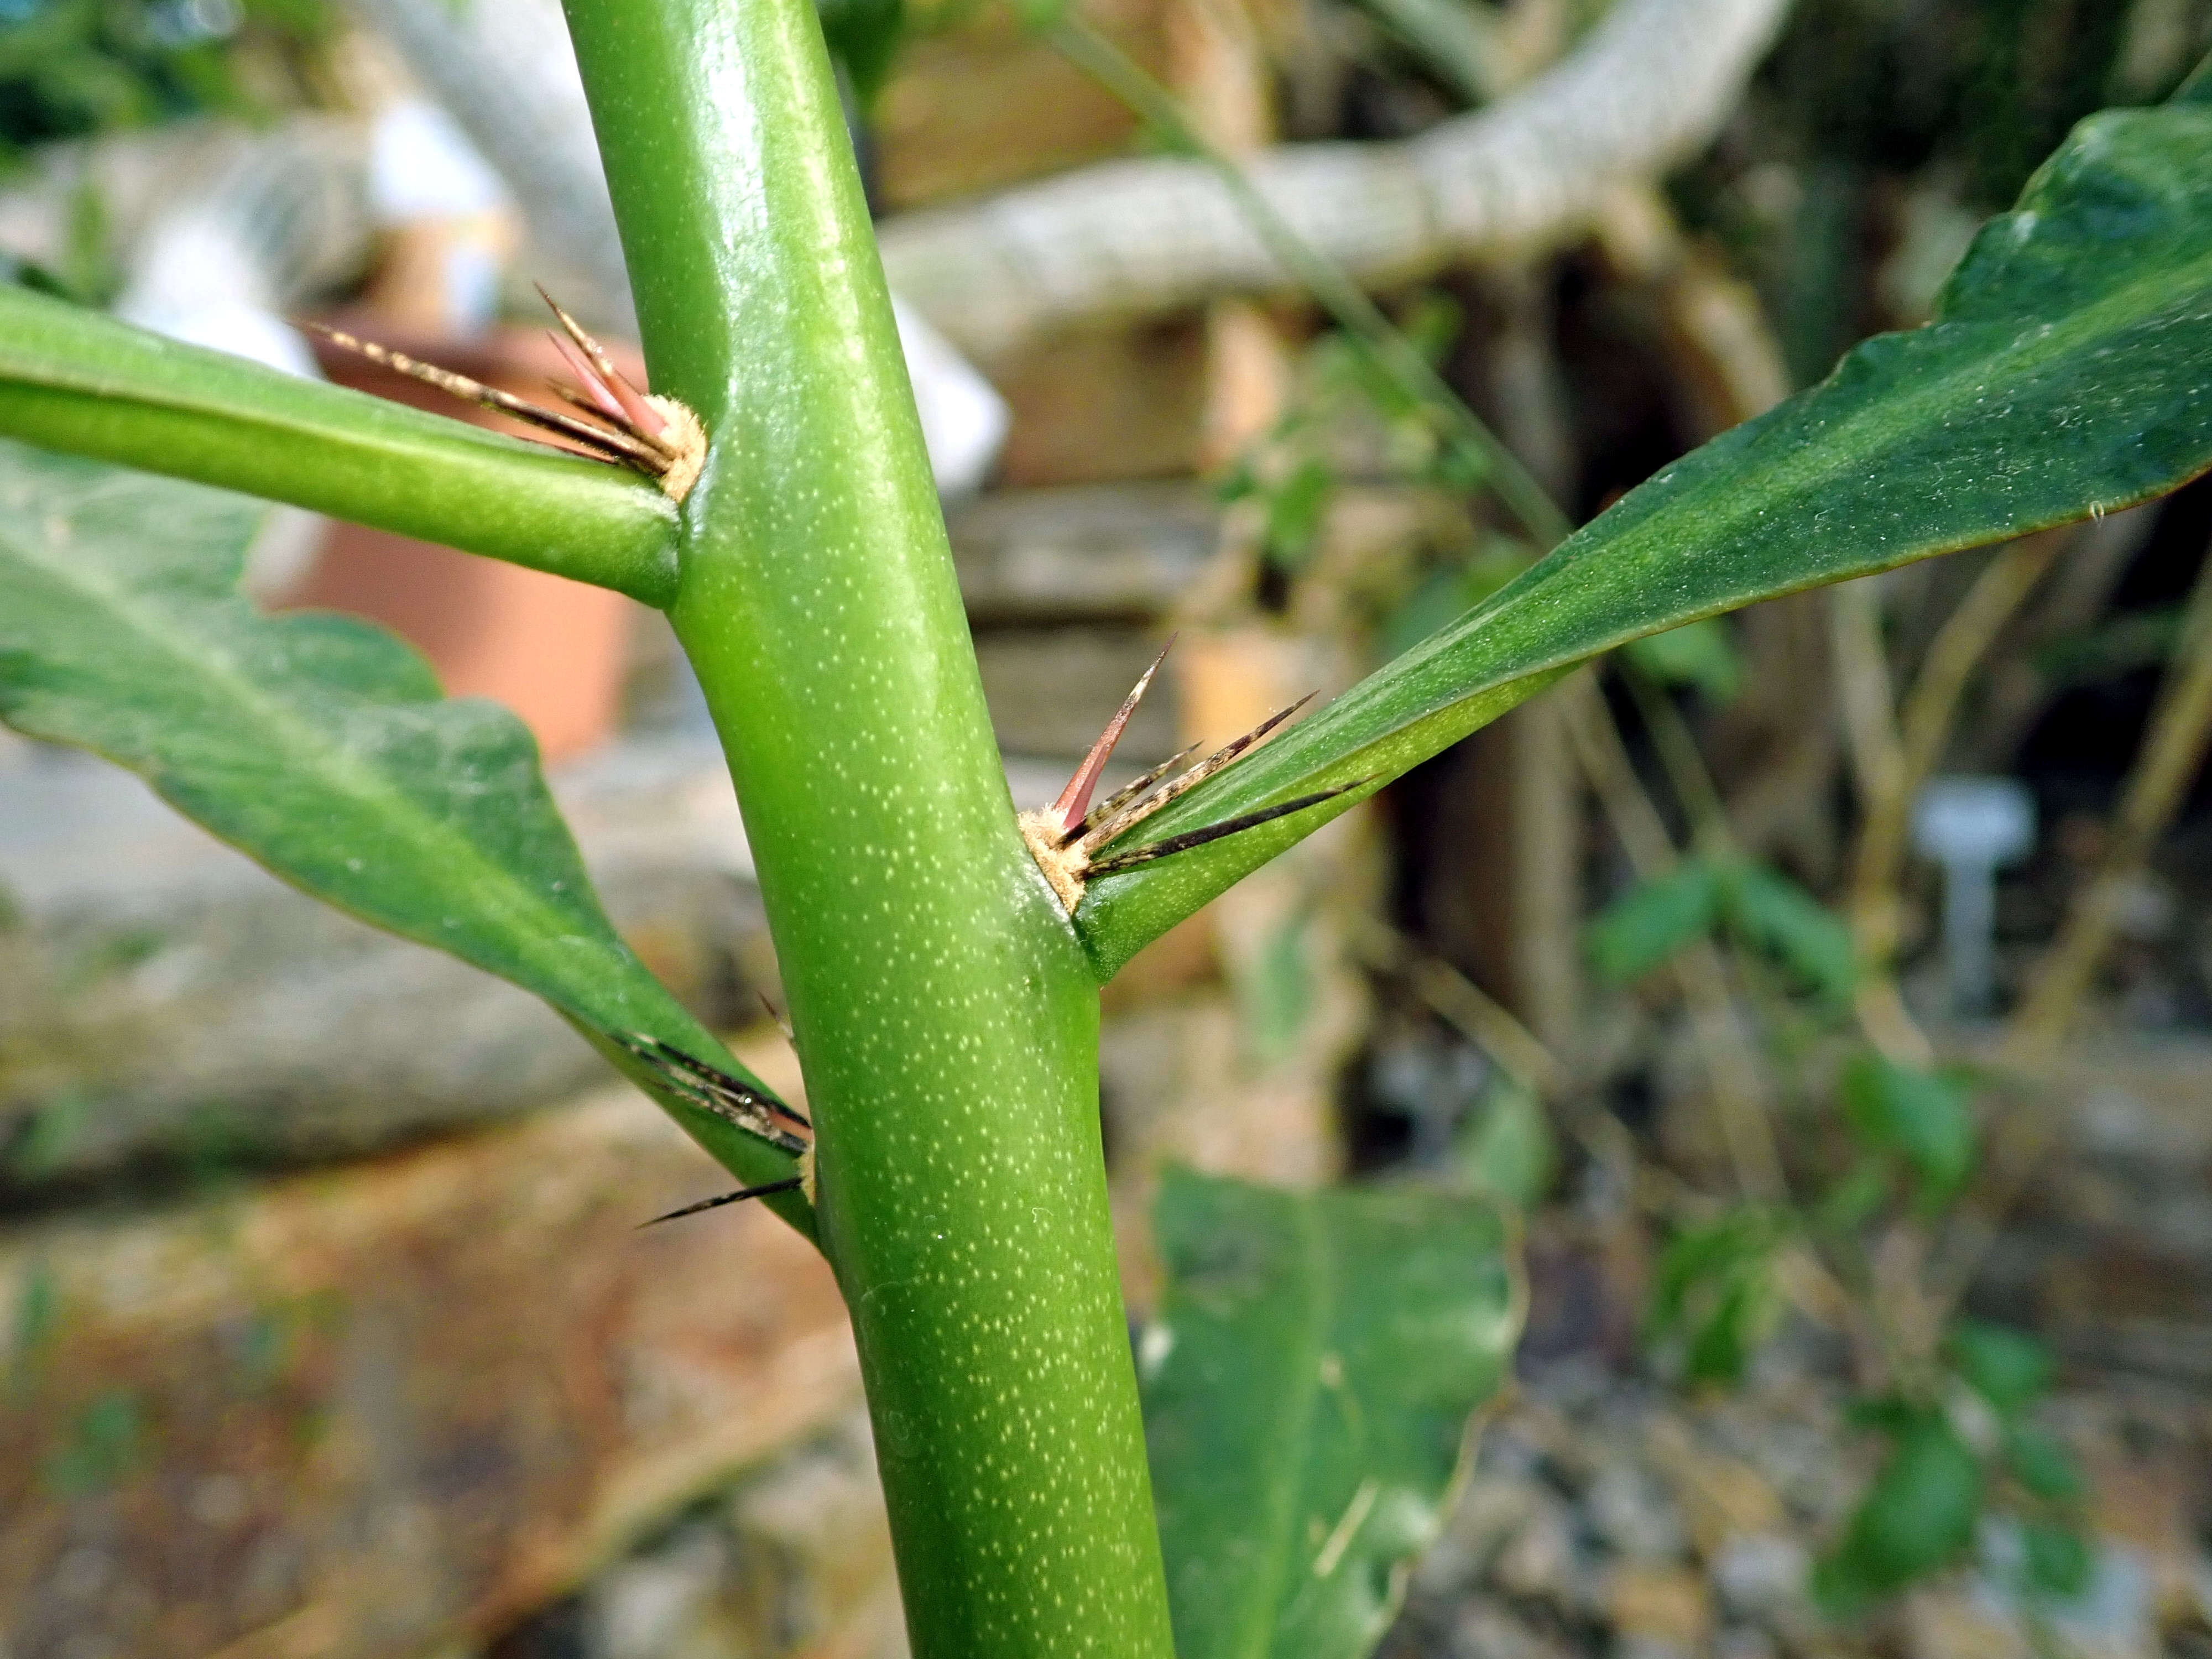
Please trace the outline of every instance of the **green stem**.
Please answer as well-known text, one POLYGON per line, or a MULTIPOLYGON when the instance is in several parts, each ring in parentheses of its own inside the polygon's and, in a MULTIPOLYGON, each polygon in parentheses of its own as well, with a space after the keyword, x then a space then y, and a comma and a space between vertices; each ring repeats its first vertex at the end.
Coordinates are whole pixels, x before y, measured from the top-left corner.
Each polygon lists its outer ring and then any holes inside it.
POLYGON ((674 598, 674 504, 646 478, 371 396, 284 374, 240 357, 173 341, 24 289, 0 285, 0 435, 244 492, 615 589, 656 607, 674 598))
POLYGON ((711 437, 708 465, 686 505, 674 625, 705 687, 743 803, 818 1130, 819 1232, 853 1312, 915 1650, 922 1659, 1035 1659, 1036 1655, 1169 1656, 1172 1646, 1106 1199, 1097 1114, 1096 986, 1083 951, 1018 837, 859 183, 812 6, 797 0, 565 0, 624 241, 653 382, 698 411, 711 437))

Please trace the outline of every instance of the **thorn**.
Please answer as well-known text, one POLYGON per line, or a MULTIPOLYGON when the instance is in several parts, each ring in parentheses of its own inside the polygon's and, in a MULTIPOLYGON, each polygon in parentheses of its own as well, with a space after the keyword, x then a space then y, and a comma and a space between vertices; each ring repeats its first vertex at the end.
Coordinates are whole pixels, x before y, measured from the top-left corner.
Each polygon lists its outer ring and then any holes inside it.
POLYGON ((799 1188, 802 1185, 802 1177, 793 1177, 745 1188, 705 1200, 670 1212, 638 1224, 639 1230, 729 1205, 799 1188))
POLYGON ((1085 833, 1081 844, 1086 848, 1105 846, 1236 762, 1319 694, 1309 693, 1213 753, 1151 795, 1131 805, 1085 833))
POLYGON ((775 1006, 764 992, 756 991, 756 996, 762 1008, 783 1036, 787 1043, 795 1045, 795 1033, 787 1018, 775 1006))
POLYGON ((1100 774, 1176 639, 1173 635, 1139 679, 1050 810, 1064 834, 1077 830, 1085 818, 1100 774))
POLYGON ((1138 777, 1103 801, 1092 807, 1082 822, 1065 835, 1060 844, 1065 847, 1079 839, 1133 801, 1146 793, 1167 774, 1201 746, 1194 742, 1138 777))
POLYGON ((1091 863, 1086 873, 1093 877, 1116 873, 1237 834, 1322 804, 1376 781, 1366 778, 1235 817, 1218 823, 1169 837, 1161 842, 1091 863))
POLYGON ((465 401, 501 412, 568 438, 592 450, 592 459, 629 464, 657 477, 667 470, 666 456, 624 432, 613 431, 539 405, 468 377, 321 325, 307 322, 302 325, 337 345, 465 401))
POLYGON ((778 1126, 774 1120, 777 1115, 811 1130, 810 1120, 787 1103, 662 1041, 640 1033, 610 1033, 611 1039, 656 1072, 678 1094, 690 1103, 790 1152, 806 1152, 809 1143, 778 1126))
POLYGON ((570 337, 596 368, 598 379, 617 402, 627 418, 627 423, 648 440, 659 439, 665 429, 666 422, 620 374, 597 340, 554 301, 542 284, 532 284, 570 337))
POLYGON ((630 424, 620 404, 617 401, 581 354, 567 339, 548 329, 546 336, 575 377, 587 405, 619 426, 630 424))

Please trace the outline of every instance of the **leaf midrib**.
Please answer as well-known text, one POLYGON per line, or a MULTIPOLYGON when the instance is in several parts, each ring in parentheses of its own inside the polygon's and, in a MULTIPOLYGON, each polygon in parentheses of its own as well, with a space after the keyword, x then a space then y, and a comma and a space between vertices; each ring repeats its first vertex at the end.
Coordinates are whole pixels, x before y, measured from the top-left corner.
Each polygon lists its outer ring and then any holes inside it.
MULTIPOLYGON (((1732 489, 1728 501, 1711 513, 1719 532, 1699 538, 1709 543, 1730 539, 1747 520, 1758 519, 1777 493, 1803 495, 1809 486, 1833 476, 1880 447, 1860 436, 1869 425, 1890 429, 1913 424, 1910 418, 1935 404, 1955 402, 1958 383, 1972 379, 2016 383, 2021 372, 2096 337, 2141 321, 2164 307, 2134 303, 2142 290, 2186 287, 2191 274, 2212 280, 2212 247, 2191 260, 2141 277, 2053 324, 2021 318, 2012 343, 1990 354, 1977 356, 1947 372, 1904 380, 1893 374, 1883 380, 1884 397, 1845 414, 1832 426, 1833 441, 1819 446, 1820 465, 1810 446, 1771 465, 1756 489, 1732 489)), ((1483 621, 1492 624, 1516 615, 1534 599, 1550 597, 1550 580, 1514 593, 1509 589, 1483 621)), ((1619 641, 1535 662, 1524 672, 1537 672, 1577 659, 1637 635, 1625 633, 1619 641)), ((1992 327, 1994 320, 1929 324, 1929 329, 1992 327)), ((1613 546, 1627 545, 1632 555, 1644 526, 1627 530, 1613 546)), ((1450 702, 1490 688, 1479 684, 1450 702)), ((1705 480, 1698 489, 1711 492, 1716 481, 1705 480)), ((1553 573, 1554 580, 1572 567, 1563 565, 1553 573)), ((1452 648, 1441 645, 1431 659, 1452 648)), ((1421 712, 1437 713, 1449 702, 1421 712)))

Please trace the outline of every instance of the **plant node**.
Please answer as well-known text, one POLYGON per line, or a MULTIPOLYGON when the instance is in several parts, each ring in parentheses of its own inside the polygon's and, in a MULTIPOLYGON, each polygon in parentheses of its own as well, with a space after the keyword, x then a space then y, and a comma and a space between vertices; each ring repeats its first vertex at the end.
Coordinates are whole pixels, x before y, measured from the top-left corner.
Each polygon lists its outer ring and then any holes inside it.
POLYGON ((552 391, 577 413, 556 410, 386 347, 312 323, 303 325, 334 343, 461 399, 509 416, 566 441, 538 441, 563 453, 631 468, 654 479, 673 501, 683 501, 702 471, 708 442, 703 427, 695 412, 674 398, 640 392, 615 368, 601 344, 540 288, 566 335, 548 334, 575 377, 575 382, 550 381, 552 391))
POLYGON ((1049 808, 1021 812, 1018 821, 1024 842, 1048 883, 1070 915, 1078 908, 1087 880, 1182 852, 1330 800, 1372 781, 1363 779, 1298 797, 1127 851, 1098 856, 1103 849, 1194 787, 1235 763, 1312 699, 1311 692, 1178 775, 1168 776, 1197 746, 1186 748, 1094 806, 1090 800, 1107 761, 1173 643, 1172 638, 1136 684, 1056 801, 1049 808))

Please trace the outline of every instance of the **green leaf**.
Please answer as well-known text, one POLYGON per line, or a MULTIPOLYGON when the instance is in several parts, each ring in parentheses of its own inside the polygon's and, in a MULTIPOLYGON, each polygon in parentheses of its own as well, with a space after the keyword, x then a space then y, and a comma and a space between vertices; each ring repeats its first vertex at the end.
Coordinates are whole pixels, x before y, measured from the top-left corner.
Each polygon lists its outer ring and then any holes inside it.
POLYGON ((1783 1237, 1779 1219, 1770 1211, 1747 1208, 1676 1232, 1661 1255, 1645 1323, 1646 1340, 1663 1349, 1679 1340, 1684 1374, 1690 1382, 1733 1384, 1741 1381, 1759 1344, 1771 1329, 1781 1304, 1772 1271, 1773 1255, 1783 1237))
POLYGON ((1262 1069, 1277 1065, 1291 1054, 1311 1013, 1315 987, 1310 936, 1314 912, 1310 905, 1298 905, 1279 921, 1248 969, 1237 975, 1236 988, 1247 1049, 1253 1062, 1262 1069))
POLYGON ((2179 102, 2092 116, 2027 185, 2016 211, 1986 225, 1949 283, 1931 325, 1863 343, 1820 385, 1662 471, 1496 596, 1158 817, 1147 832, 1167 836, 1339 784, 1364 785, 1319 807, 1093 884, 1078 923, 1101 973, 1364 793, 1486 723, 1578 662, 1634 639, 1778 595, 2117 508, 2170 490, 2212 465, 2212 108, 2179 102))
POLYGON ((1593 965, 1602 978, 1614 984, 1631 984, 1691 942, 1710 933, 1717 918, 1722 888, 1715 867, 1703 860, 1688 860, 1668 873, 1639 884, 1606 908, 1589 926, 1586 943, 1593 965))
POLYGON ((1668 686, 1691 686, 1719 703, 1732 700, 1741 687, 1743 668, 1725 623, 1719 617, 1707 617, 1631 641, 1625 650, 1638 668, 1668 686))
POLYGON ((2015 1425, 2008 1431, 2004 1449, 2007 1464, 2021 1486, 2034 1497, 2053 1503, 2069 1503, 2080 1498, 2086 1488, 2086 1480, 2070 1450, 2054 1434, 2029 1425, 2015 1425))
POLYGON ((1466 1443, 1468 1416, 1497 1390, 1522 1315, 1504 1221, 1492 1205, 1425 1190, 1334 1191, 1301 1195, 1171 1171, 1163 1187, 1155 1223, 1168 1285, 1139 1350, 1153 1482, 1181 1659, 1350 1659, 1368 1651, 1392 1617, 1407 1564, 1435 1536, 1466 1443))
POLYGON ((1878 1431, 1895 1438, 1911 1430, 1927 1415, 1927 1409, 1900 1395, 1894 1393, 1855 1399, 1845 1407, 1844 1421, 1851 1427, 1878 1431))
POLYGON ((1299 463, 1286 477, 1268 490, 1262 547, 1266 557, 1279 569, 1295 574, 1309 562, 1327 507, 1338 483, 1334 470, 1320 459, 1308 459, 1299 463))
POLYGON ((2056 1366, 2046 1346, 2026 1332, 1976 1321, 1961 1320, 1954 1324, 1948 1338, 1948 1355, 1961 1377, 1983 1395, 1999 1413, 2010 1417, 2045 1393, 2049 1388, 2056 1366))
POLYGON ((1898 1434, 1890 1456, 1852 1516, 1839 1548, 1822 1563, 1815 1579, 1816 1592, 1832 1612, 1848 1612, 1948 1565, 1972 1542, 1984 1492, 1980 1468, 1972 1451, 1939 1413, 1923 1413, 1898 1434))
POLYGON ((146 1439, 143 1416, 137 1395, 125 1388, 110 1388, 98 1394, 76 1413, 70 1425, 67 1440, 48 1455, 43 1471, 46 1485, 57 1497, 79 1498, 116 1486, 127 1478, 142 1462, 146 1439))
POLYGON ((789 1156, 673 1097, 657 1077, 605 1040, 606 1034, 644 1033, 738 1073, 740 1069, 623 944, 600 908, 576 849, 544 787, 532 738, 511 712, 487 700, 444 701, 428 665, 398 639, 361 620, 329 612, 263 617, 235 589, 244 557, 266 510, 241 497, 0 443, 0 720, 33 737, 95 750, 138 773, 171 805, 296 886, 392 932, 443 950, 532 991, 554 1006, 665 1103, 739 1176, 758 1183, 790 1175, 789 1156))
POLYGON ((1872 1217, 1887 1196, 1889 1183, 1884 1167, 1875 1160, 1863 1160, 1856 1164, 1820 1197, 1815 1211, 1815 1224, 1830 1232, 1844 1232, 1859 1226, 1872 1217))
POLYGON ((2022 1528, 2027 1579, 2033 1589, 2063 1598, 2075 1598, 2087 1589, 2094 1573, 2091 1550, 2081 1534, 2073 1528, 2048 1522, 2030 1522, 2022 1528))
POLYGON ((1736 860, 1723 868, 1721 896, 1730 927, 1747 943, 1778 960, 1810 988, 1835 1001, 1848 1002, 1856 981, 1856 953, 1849 928, 1838 917, 1794 881, 1766 866, 1736 860))
POLYGON ((1972 1170, 1976 1150, 1976 1128, 1964 1089, 1952 1078, 1897 1064, 1871 1049, 1855 1055, 1845 1066, 1840 1084, 1846 1121, 1870 1149, 1899 1157, 1918 1176, 1928 1198, 1941 1199, 1956 1192, 1972 1170))
POLYGON ((1526 1210, 1540 1201, 1550 1189, 1558 1170, 1559 1146, 1541 1097, 1524 1083, 1495 1072, 1477 1101, 1475 1110, 1455 1138, 1451 1163, 1471 1192, 1526 1210))
POLYGON ((0 435, 242 491, 616 589, 654 606, 670 603, 676 586, 675 504, 645 478, 466 423, 161 337, 22 288, 0 285, 0 435))

